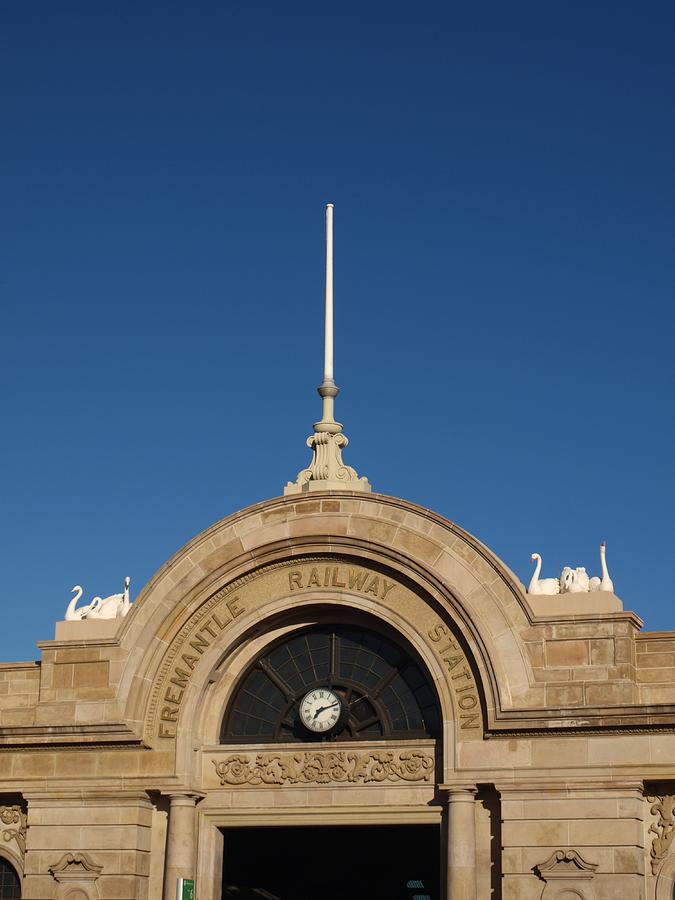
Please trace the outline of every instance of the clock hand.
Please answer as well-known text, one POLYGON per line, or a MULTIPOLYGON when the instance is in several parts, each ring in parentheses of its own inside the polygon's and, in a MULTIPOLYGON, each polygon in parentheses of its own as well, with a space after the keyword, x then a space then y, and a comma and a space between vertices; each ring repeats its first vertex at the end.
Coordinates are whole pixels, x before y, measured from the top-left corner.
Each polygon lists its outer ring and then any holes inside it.
POLYGON ((328 706, 325 706, 321 707, 315 711, 314 715, 313 720, 316 719, 319 714, 323 712, 336 706, 339 706, 339 702, 336 702, 328 706))

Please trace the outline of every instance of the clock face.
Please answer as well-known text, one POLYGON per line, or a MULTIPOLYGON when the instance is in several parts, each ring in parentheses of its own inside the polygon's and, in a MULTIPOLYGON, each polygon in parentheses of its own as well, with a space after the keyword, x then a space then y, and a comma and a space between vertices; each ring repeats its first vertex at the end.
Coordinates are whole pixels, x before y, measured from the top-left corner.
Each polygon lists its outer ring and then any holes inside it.
POLYGON ((310 730, 319 733, 328 731, 335 726, 342 712, 342 702, 336 693, 326 688, 316 688, 305 695, 301 701, 299 707, 300 718, 304 726, 310 730))

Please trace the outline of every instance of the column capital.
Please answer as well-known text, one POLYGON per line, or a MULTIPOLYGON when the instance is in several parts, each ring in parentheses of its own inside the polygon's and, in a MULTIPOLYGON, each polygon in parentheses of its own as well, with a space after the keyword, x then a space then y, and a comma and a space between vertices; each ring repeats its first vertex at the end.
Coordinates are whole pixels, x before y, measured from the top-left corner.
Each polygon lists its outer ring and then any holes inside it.
POLYGON ((163 796, 168 797, 171 806, 188 806, 195 807, 197 803, 205 797, 204 793, 196 791, 164 791, 163 796))
POLYGON ((438 786, 439 792, 446 803, 457 802, 473 802, 478 789, 475 784, 442 784, 438 786))

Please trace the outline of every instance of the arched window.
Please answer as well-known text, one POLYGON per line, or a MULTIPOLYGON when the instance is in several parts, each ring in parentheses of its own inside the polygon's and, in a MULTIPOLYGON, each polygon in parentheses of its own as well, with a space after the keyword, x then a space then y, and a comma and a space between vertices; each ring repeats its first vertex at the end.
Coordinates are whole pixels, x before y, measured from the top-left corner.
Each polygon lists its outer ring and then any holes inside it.
POLYGON ((364 627, 343 625, 320 625, 294 632, 267 648, 242 676, 224 717, 221 732, 221 742, 268 742, 347 741, 384 738, 409 739, 438 736, 440 719, 435 691, 421 663, 415 659, 410 651, 388 637, 364 627), (326 726, 320 732, 318 727, 322 720, 326 726))
POLYGON ((20 900, 21 896, 21 887, 20 880, 13 866, 4 858, 0 857, 0 900, 20 900))

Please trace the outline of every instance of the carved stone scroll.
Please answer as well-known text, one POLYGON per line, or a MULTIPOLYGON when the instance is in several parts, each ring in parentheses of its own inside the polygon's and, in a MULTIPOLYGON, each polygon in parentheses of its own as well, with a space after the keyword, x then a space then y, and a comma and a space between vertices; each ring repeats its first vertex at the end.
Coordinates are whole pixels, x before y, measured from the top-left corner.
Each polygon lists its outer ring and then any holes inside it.
POLYGON ((95 864, 87 854, 81 852, 64 854, 58 862, 49 867, 49 871, 59 886, 54 894, 55 900, 69 900, 73 898, 85 900, 99 900, 100 895, 96 886, 96 882, 104 867, 95 864))
POLYGON ((579 852, 573 849, 564 850, 560 849, 556 851, 545 861, 535 866, 534 871, 546 884, 540 900, 551 900, 558 896, 576 896, 584 900, 591 900, 595 896, 589 883, 593 878, 598 864, 589 862, 583 858, 579 852))
POLYGON ((666 795, 662 796, 651 796, 647 798, 652 805, 650 811, 652 815, 658 815, 658 820, 650 826, 649 832, 654 834, 650 851, 652 873, 656 874, 661 864, 667 855, 675 836, 675 795, 666 795))
POLYGON ((0 823, 4 826, 15 826, 13 827, 2 827, 2 837, 5 842, 15 841, 19 849, 22 857, 25 853, 27 822, 26 815, 18 804, 12 806, 0 806, 0 823))
POLYGON ((58 882, 77 881, 91 882, 96 880, 102 871, 102 867, 95 864, 87 854, 83 853, 67 853, 55 864, 49 867, 49 871, 58 882))
POLYGON ((432 779, 434 768, 434 757, 419 750, 403 751, 378 751, 362 753, 350 751, 310 751, 294 753, 271 753, 255 755, 233 754, 221 761, 212 760, 221 785, 262 785, 352 783, 370 783, 403 781, 408 782, 428 782, 432 779))

